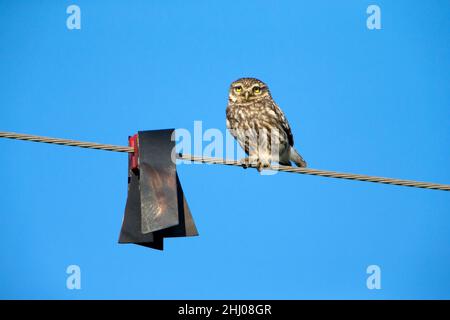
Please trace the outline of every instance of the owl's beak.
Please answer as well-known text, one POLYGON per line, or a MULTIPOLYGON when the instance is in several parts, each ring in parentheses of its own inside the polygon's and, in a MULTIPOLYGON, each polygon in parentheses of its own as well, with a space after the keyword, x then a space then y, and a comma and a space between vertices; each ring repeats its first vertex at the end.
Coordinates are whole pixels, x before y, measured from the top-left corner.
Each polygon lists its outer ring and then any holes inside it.
POLYGON ((247 90, 245 93, 245 98, 248 102, 249 97, 249 93, 247 90))

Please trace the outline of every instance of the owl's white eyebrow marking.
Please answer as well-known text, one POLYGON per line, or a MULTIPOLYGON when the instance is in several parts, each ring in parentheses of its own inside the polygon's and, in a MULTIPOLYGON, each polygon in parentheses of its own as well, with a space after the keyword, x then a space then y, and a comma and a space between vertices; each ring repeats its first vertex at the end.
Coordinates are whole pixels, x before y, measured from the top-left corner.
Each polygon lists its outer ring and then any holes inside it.
POLYGON ((236 83, 232 85, 233 88, 240 87, 242 87, 242 84, 240 83, 236 83))
POLYGON ((256 87, 258 87, 262 89, 266 88, 266 86, 258 84, 256 84, 252 86, 252 89, 256 87))

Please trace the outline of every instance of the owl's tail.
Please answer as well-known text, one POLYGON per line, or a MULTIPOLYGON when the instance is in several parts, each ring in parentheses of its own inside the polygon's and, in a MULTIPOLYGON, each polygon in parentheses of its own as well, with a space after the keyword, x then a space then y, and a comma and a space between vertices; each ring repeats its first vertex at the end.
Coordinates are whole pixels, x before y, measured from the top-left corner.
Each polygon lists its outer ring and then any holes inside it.
POLYGON ((290 160, 294 162, 298 167, 306 167, 307 165, 306 161, 302 158, 302 156, 298 153, 294 147, 291 147, 290 154, 290 160))

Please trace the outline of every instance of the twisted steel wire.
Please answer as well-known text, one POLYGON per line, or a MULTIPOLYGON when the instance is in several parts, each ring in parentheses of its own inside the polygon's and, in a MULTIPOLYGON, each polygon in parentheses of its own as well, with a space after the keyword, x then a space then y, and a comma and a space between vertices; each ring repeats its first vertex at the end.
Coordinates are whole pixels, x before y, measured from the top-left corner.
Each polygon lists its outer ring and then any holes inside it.
POLYGON ((78 147, 85 148, 102 150, 120 152, 128 152, 130 153, 134 152, 134 149, 130 147, 119 146, 115 145, 95 143, 91 142, 86 142, 74 140, 57 138, 46 137, 34 135, 23 134, 11 132, 0 132, 0 138, 6 138, 20 140, 30 141, 37 142, 54 144, 61 145, 78 147))
MULTIPOLYGON (((326 177, 342 179, 362 181, 412 187, 448 191, 450 191, 450 185, 410 180, 406 180, 391 178, 358 174, 313 169, 279 165, 274 165, 269 170, 273 170, 285 172, 312 175, 326 177)), ((75 140, 55 138, 9 132, 0 132, 0 138, 5 138, 45 143, 94 149, 118 152, 134 153, 134 149, 130 147, 79 141, 75 140)), ((242 166, 242 162, 235 160, 230 160, 218 158, 202 157, 186 154, 177 154, 177 158, 188 161, 212 164, 218 164, 234 166, 242 166)))

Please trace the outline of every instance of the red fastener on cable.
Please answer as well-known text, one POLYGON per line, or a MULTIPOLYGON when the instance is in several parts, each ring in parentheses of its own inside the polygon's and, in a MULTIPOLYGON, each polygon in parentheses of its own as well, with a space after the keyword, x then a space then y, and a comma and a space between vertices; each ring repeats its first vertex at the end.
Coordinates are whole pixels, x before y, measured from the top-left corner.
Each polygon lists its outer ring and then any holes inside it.
POLYGON ((129 136, 128 141, 129 139, 129 146, 135 149, 133 153, 129 153, 129 165, 131 169, 132 170, 136 172, 139 170, 139 166, 138 157, 139 153, 138 142, 138 134, 136 134, 132 136, 129 136))

